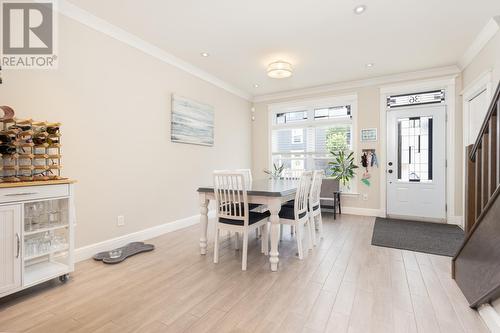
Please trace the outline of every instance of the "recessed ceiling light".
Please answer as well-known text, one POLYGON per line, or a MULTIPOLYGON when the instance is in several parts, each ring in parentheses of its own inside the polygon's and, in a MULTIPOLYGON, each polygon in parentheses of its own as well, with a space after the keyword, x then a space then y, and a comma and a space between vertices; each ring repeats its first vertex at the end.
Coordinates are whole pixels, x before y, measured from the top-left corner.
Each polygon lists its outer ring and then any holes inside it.
POLYGON ((277 62, 270 63, 268 66, 267 73, 269 77, 278 79, 285 78, 292 76, 293 70, 292 66, 290 63, 283 61, 275 61, 277 62))
POLYGON ((367 63, 366 66, 368 68, 373 68, 374 67, 374 63, 367 63))
POLYGON ((210 54, 206 52, 202 52, 201 55, 203 57, 209 57, 210 54))
POLYGON ((258 88, 259 86, 259 84, 254 84, 254 88, 258 88))
POLYGON ((366 10, 366 6, 364 5, 359 5, 354 8, 354 13, 358 15, 359 15, 365 12, 366 10))

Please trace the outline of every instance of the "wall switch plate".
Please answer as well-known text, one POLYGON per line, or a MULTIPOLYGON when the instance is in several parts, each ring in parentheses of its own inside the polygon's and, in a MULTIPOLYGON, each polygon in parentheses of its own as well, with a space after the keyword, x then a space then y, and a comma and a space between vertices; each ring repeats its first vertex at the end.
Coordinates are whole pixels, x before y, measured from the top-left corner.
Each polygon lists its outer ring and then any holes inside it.
POLYGON ((367 201, 368 199, 368 194, 364 193, 363 195, 362 193, 362 200, 367 201))
POLYGON ((125 224, 125 217, 122 215, 121 215, 117 217, 117 226, 124 226, 125 224))

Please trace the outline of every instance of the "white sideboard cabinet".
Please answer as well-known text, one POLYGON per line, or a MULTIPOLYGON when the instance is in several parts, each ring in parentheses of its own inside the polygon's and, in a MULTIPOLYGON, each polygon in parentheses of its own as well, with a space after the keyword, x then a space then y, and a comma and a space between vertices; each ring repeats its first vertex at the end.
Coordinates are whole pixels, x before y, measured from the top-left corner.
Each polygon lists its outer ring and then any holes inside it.
POLYGON ((6 184, 0 182, 0 298, 51 279, 58 278, 64 283, 69 277, 69 273, 74 271, 74 229, 76 221, 74 202, 74 181, 68 180, 58 180, 54 181, 6 184))

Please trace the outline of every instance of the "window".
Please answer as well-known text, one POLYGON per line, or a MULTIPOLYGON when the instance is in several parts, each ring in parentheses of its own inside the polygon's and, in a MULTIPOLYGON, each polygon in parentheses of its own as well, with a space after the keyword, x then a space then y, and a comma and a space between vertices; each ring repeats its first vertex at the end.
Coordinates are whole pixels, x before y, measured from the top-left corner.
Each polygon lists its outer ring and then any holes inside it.
POLYGON ((433 177, 432 172, 432 147, 433 121, 432 117, 414 117, 398 119, 398 167, 397 165, 398 180, 402 181, 419 182, 431 182, 433 177))
POLYGON ((272 125, 271 129, 272 163, 279 165, 284 165, 286 170, 311 170, 324 169, 327 175, 331 174, 328 163, 332 160, 331 152, 341 150, 354 151, 354 144, 353 113, 356 100, 353 95, 349 100, 316 103, 312 102, 302 108, 296 106, 271 108, 272 125))
POLYGON ((301 144, 303 143, 304 133, 304 129, 298 128, 300 129, 292 129, 292 143, 295 144, 301 144))

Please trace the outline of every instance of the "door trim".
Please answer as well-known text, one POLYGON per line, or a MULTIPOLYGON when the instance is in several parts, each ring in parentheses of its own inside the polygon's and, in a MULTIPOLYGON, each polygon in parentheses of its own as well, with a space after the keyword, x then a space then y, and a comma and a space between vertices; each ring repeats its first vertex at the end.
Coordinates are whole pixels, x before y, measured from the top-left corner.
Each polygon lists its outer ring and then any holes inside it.
MULTIPOLYGON (((440 89, 444 89, 446 94, 446 100, 442 105, 446 106, 446 147, 454 147, 446 151, 447 164, 451 166, 452 162, 456 167, 446 167, 446 187, 445 185, 447 210, 446 215, 446 222, 452 224, 456 224, 463 228, 463 212, 457 216, 455 214, 455 190, 462 191, 461 185, 457 189, 456 183, 455 173, 460 174, 461 169, 455 170, 458 166, 462 167, 460 163, 455 163, 455 153, 454 155, 456 141, 455 137, 456 109, 456 81, 457 75, 453 75, 434 79, 402 83, 396 85, 384 86, 380 88, 380 147, 381 152, 380 157, 380 191, 381 209, 384 215, 387 216, 387 180, 386 174, 387 170, 386 166, 387 162, 387 112, 386 99, 388 95, 411 93, 428 90, 440 89)), ((462 155, 458 156, 462 161, 462 155)), ((417 108, 420 106, 410 107, 411 108, 417 108)))

